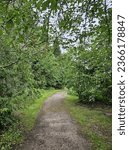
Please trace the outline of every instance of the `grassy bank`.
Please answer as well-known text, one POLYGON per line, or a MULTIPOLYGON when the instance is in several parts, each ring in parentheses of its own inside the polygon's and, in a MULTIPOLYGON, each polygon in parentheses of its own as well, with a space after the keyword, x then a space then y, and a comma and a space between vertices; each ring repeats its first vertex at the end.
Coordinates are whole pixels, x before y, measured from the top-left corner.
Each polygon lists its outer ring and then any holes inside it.
POLYGON ((11 150, 14 148, 11 148, 17 144, 21 143, 24 139, 24 133, 26 133, 32 129, 33 127, 38 114, 39 113, 44 101, 50 96, 59 91, 60 90, 44 90, 39 98, 35 100, 29 105, 28 105, 24 108, 20 109, 16 112, 18 119, 12 126, 10 126, 8 130, 3 133, 0 137, 0 150, 11 150))
POLYGON ((33 104, 22 110, 20 111, 21 115, 22 113, 21 120, 26 128, 27 130, 31 130, 34 125, 35 121, 40 110, 42 106, 44 101, 50 96, 59 91, 57 90, 45 90, 42 95, 38 100, 35 100, 35 102, 33 104))
POLYGON ((111 150, 112 136, 111 137, 112 130, 111 132, 112 127, 111 115, 111 108, 109 107, 103 106, 103 109, 100 105, 98 106, 92 106, 80 105, 78 102, 78 98, 74 96, 68 96, 65 102, 67 108, 71 115, 79 124, 83 134, 84 134, 91 144, 92 148, 92 150, 111 150))

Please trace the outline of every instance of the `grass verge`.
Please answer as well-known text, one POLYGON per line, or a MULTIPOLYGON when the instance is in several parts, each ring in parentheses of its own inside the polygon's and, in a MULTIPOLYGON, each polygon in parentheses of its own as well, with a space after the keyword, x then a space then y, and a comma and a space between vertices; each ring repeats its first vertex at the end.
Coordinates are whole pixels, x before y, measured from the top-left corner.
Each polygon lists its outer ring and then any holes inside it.
POLYGON ((44 102, 47 98, 55 93, 59 92, 59 90, 44 90, 39 98, 35 100, 29 105, 28 105, 24 108, 20 109, 16 112, 18 119, 12 126, 11 125, 7 131, 6 131, 1 135, 0 136, 0 150, 10 150, 14 149, 15 145, 20 144, 24 139, 24 133, 26 133, 32 129, 35 123, 35 121, 40 110, 44 102))
POLYGON ((74 96, 68 96, 65 101, 66 106, 71 115, 79 124, 82 131, 82 132, 90 142, 91 144, 91 149, 94 150, 111 150, 112 148, 112 122, 111 115, 107 115, 110 114, 111 114, 111 108, 109 107, 103 107, 103 108, 99 106, 92 106, 80 105, 78 102, 78 97, 74 96))
POLYGON ((22 113, 21 118, 21 120, 23 123, 26 129, 27 130, 31 130, 33 127, 38 114, 41 109, 42 106, 44 101, 50 96, 53 95, 53 94, 58 92, 60 90, 45 90, 45 92, 43 92, 41 97, 39 99, 35 100, 35 102, 26 108, 20 111, 21 115, 22 113))

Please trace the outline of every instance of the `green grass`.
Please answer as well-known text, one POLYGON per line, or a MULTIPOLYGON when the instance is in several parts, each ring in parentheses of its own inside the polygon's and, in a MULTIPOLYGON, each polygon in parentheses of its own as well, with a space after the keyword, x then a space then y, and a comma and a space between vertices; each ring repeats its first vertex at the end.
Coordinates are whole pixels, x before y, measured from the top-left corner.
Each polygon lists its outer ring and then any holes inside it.
POLYGON ((38 114, 40 111, 44 101, 50 96, 53 94, 58 92, 60 90, 45 90, 42 94, 42 95, 39 99, 35 100, 33 104, 32 104, 28 107, 20 111, 20 112, 22 115, 21 114, 21 119, 24 125, 27 130, 31 130, 33 127, 38 114))
POLYGON ((91 144, 92 150, 111 150, 112 144, 112 134, 111 136, 112 130, 112 121, 111 116, 108 116, 105 114, 110 113, 111 113, 111 108, 109 107, 103 107, 103 108, 99 106, 92 106, 80 105, 78 101, 78 97, 74 96, 68 96, 65 102, 67 108, 71 115, 79 124, 83 134, 84 134, 91 144))
POLYGON ((16 112, 18 115, 19 121, 15 122, 10 128, 1 135, 0 136, 0 150, 12 150, 14 145, 15 148, 15 145, 20 144, 24 139, 25 133, 29 132, 33 127, 34 125, 39 112, 40 112, 41 108, 42 107, 44 102, 47 98, 55 93, 59 92, 61 90, 44 90, 39 98, 35 100, 29 106, 27 102, 27 106, 25 108, 19 109, 20 110, 16 112))

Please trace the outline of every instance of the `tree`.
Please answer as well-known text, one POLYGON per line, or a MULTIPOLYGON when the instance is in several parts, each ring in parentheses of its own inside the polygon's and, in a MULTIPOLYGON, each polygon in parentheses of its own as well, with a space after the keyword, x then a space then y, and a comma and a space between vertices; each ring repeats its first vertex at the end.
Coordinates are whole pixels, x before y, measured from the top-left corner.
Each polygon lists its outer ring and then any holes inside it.
POLYGON ((64 0, 56 1, 58 0, 30 0, 32 1, 24 0, 7 0, 9 1, 2 0, 0 3, 0 47, 1 45, 0 54, 1 63, 0 66, 0 114, 0 125, 4 127, 9 124, 8 120, 12 119, 13 109, 16 104, 20 104, 21 99, 28 101, 35 95, 38 93, 38 89, 69 87, 79 96, 81 102, 99 101, 107 103, 111 102, 111 19, 111 3, 104 0, 64 0), (64 54, 60 53, 62 49, 67 53, 64 54), (7 116, 11 119, 4 120, 7 116))

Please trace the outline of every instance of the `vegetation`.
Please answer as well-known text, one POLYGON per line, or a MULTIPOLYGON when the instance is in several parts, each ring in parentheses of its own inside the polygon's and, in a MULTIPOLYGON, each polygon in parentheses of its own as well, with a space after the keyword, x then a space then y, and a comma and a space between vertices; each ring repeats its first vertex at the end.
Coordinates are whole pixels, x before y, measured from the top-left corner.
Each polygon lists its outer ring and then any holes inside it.
POLYGON ((95 150, 111 150, 112 148, 112 140, 111 142, 112 137, 111 132, 112 128, 111 121, 111 115, 108 114, 111 114, 111 108, 106 106, 102 108, 102 105, 95 106, 93 105, 85 106, 87 105, 79 105, 79 101, 78 97, 74 96, 68 96, 65 102, 67 108, 70 112, 73 117, 79 124, 81 126, 82 132, 86 137, 92 145, 92 149, 95 150))
POLYGON ((57 89, 67 88, 72 93, 78 96, 81 103, 93 104, 97 102, 104 103, 111 106, 111 93, 112 89, 111 82, 111 46, 112 38, 111 40, 112 28, 111 29, 112 14, 111 1, 103 0, 35 0, 1 0, 0 3, 0 78, 0 134, 2 135, 5 131, 10 129, 20 118, 15 114, 19 109, 23 109, 35 102, 35 100, 41 97, 42 90, 57 89))
POLYGON ((32 129, 35 123, 37 116, 40 111, 44 101, 50 96, 55 93, 59 91, 60 90, 45 90, 41 92, 41 96, 33 101, 34 102, 28 105, 28 106, 16 111, 15 114, 19 119, 12 124, 5 133, 4 131, 0 138, 0 149, 3 150, 11 150, 14 145, 21 143, 24 139, 24 133, 26 134, 28 132, 32 129))
POLYGON ((26 129, 31 130, 33 127, 38 114, 41 109, 43 102, 50 96, 55 93, 59 92, 61 90, 45 90, 44 92, 43 90, 41 97, 39 99, 35 100, 35 102, 28 106, 28 107, 21 110, 20 111, 21 116, 21 120, 23 123, 25 127, 26 125, 26 129))

